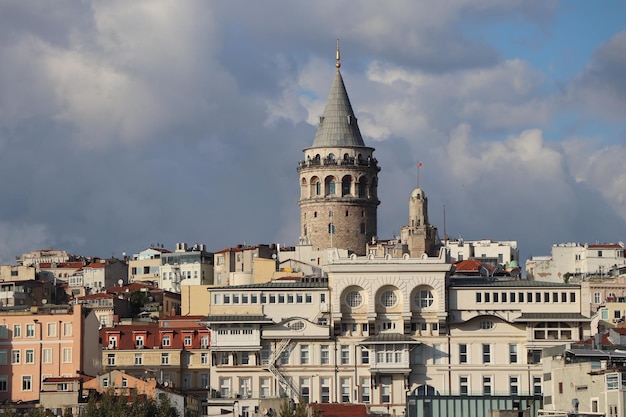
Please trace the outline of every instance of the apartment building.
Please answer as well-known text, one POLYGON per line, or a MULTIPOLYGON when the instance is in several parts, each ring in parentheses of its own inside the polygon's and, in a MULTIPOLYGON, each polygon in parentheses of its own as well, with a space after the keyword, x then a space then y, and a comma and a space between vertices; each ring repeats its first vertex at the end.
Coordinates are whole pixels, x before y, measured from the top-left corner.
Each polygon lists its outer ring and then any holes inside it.
POLYGON ((214 255, 206 251, 205 245, 197 244, 190 247, 185 243, 176 243, 176 250, 172 253, 162 253, 161 260, 159 287, 165 290, 177 293, 181 293, 181 285, 209 285, 213 283, 214 267, 213 269, 214 255))
POLYGON ((216 285, 231 285, 246 284, 254 282, 255 268, 255 259, 259 258, 270 259, 275 259, 278 255, 278 250, 277 245, 273 245, 262 244, 251 246, 242 244, 235 247, 223 249, 215 252, 214 257, 214 278, 213 283, 216 285))
POLYGON ((529 279, 548 281, 566 281, 572 279, 581 280, 612 275, 616 271, 623 270, 626 265, 626 259, 624 253, 624 242, 615 243, 595 244, 566 243, 553 245, 551 255, 547 256, 533 257, 526 261, 526 272, 529 279))
POLYGON ((156 247, 152 246, 136 254, 133 254, 132 259, 128 259, 128 278, 130 283, 138 282, 156 286, 159 284, 161 263, 161 256, 166 253, 170 253, 170 251, 161 247, 156 247))
POLYGON ((197 323, 203 318, 200 316, 175 316, 160 320, 156 323, 119 324, 109 327, 104 327, 99 331, 103 346, 102 354, 103 374, 115 370, 120 370, 136 378, 155 378, 158 383, 187 392, 205 396, 209 385, 209 347, 210 333, 206 327, 197 323))
POLYGON ((0 401, 18 402, 34 405, 39 402, 43 379, 54 377, 76 377, 82 374, 96 375, 100 367, 100 348, 98 340, 98 322, 94 312, 87 312, 79 305, 49 305, 38 308, 0 310, 0 401))

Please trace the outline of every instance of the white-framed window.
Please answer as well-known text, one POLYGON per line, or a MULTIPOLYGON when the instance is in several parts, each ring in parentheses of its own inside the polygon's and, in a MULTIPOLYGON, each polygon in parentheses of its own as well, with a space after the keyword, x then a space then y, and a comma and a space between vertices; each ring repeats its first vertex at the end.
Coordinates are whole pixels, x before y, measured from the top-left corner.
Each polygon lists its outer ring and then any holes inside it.
POLYGON ((468 395, 469 393, 469 376, 465 375, 459 377, 459 394, 462 395, 468 395))
POLYGON ((63 353, 63 363, 71 363, 72 361, 72 348, 70 347, 65 347, 67 348, 63 348, 62 355, 63 353))
POLYGON ((308 365, 309 363, 309 345, 301 345, 300 348, 300 364, 303 365, 308 365))
POLYGON ((27 324, 26 327, 26 337, 33 338, 35 337, 35 324, 27 324))
POLYGON ((320 398, 322 403, 330 403, 330 378, 326 377, 320 377, 320 398))
POLYGON ((128 386, 128 379, 123 377, 122 379, 122 383, 121 384, 122 388, 127 388, 128 386))
POLYGON ((347 295, 346 300, 346 304, 351 307, 354 308, 360 307, 362 304, 363 300, 362 296, 359 291, 352 291, 347 295))
POLYGON ((351 381, 349 377, 342 377, 340 381, 341 398, 341 402, 344 403, 350 403, 351 401, 351 394, 350 396, 351 390, 351 381))
POLYGON ((341 359, 341 364, 344 365, 348 365, 350 362, 350 349, 349 351, 350 346, 348 345, 341 345, 340 349, 341 359))
POLYGON ((484 375, 482 378, 483 390, 483 395, 487 396, 492 395, 492 376, 488 375, 484 375))
POLYGON ((487 364, 491 363, 491 345, 489 344, 482 344, 482 362, 483 364, 487 364))
POLYGON ((369 364, 369 349, 362 347, 361 350, 361 364, 369 364))
POLYGON ((45 364, 51 364, 52 362, 53 351, 52 348, 43 348, 42 353, 42 362, 45 364))
POLYGON ((169 353, 162 353, 161 356, 161 364, 164 365, 168 365, 170 362, 169 353))
POLYGON ((222 398, 228 398, 230 394, 230 389, 231 379, 229 378, 225 378, 221 377, 220 379, 219 377, 220 394, 222 398))
POLYGON ((164 335, 162 338, 162 346, 165 347, 169 347, 171 344, 171 340, 169 335, 164 335))
POLYGON ((330 362, 329 345, 320 345, 320 361, 321 365, 328 365, 330 362))
POLYGON ((185 335, 184 338, 184 346, 191 346, 192 344, 192 336, 190 335, 185 335))
POLYGON ((310 378, 300 378, 300 399, 306 403, 307 405, 310 401, 310 378))
POLYGON ((370 379, 369 377, 362 377, 360 380, 360 388, 361 402, 365 403, 369 403, 371 398, 370 379))
POLYGON ((47 336, 50 337, 56 337, 57 335, 57 323, 55 322, 51 322, 47 323, 47 336))
POLYGON ((32 376, 30 375, 23 375, 22 378, 22 391, 32 391, 32 376))
POLYGON ((464 364, 468 363, 469 354, 468 349, 468 345, 466 344, 459 344, 459 362, 460 364, 464 364))
POLYGON ((268 398, 270 395, 270 378, 266 377, 261 377, 260 380, 260 394, 261 398, 268 398))
POLYGON ((105 389, 106 388, 109 386, 109 381, 108 377, 104 377, 102 380, 102 385, 105 389))
POLYGON ((12 355, 11 364, 15 365, 20 364, 21 364, 21 350, 17 349, 13 349, 12 351, 12 355))
POLYGON ((509 376, 509 394, 512 395, 518 395, 519 391, 519 377, 517 376, 509 376))
POLYGON ((143 354, 141 353, 135 353, 134 358, 134 364, 137 365, 142 365, 143 363, 143 354))
POLYGON ((542 393, 542 378, 540 377, 533 377, 533 394, 536 395, 541 395, 542 393))
POLYGON ((135 336, 135 347, 138 349, 142 349, 144 346, 145 339, 143 335, 139 335, 135 336))
POLYGON ((13 338, 21 338, 22 336, 22 328, 21 324, 15 324, 13 327, 13 338))
POLYGON ((441 364, 443 363, 443 359, 444 353, 441 344, 433 344, 433 363, 436 364, 441 364))
POLYGON ((381 403, 390 403, 391 401, 391 377, 385 376, 380 378, 380 385, 381 403))
POLYGON ((25 363, 28 364, 34 364, 35 362, 35 356, 34 349, 26 349, 25 352, 25 363))
POLYGON ((594 292, 593 296, 593 300, 594 304, 599 304, 601 301, 601 293, 599 292, 594 292))
POLYGON ((201 364, 206 365, 204 364, 208 364, 208 353, 204 352, 202 352, 201 355, 201 364))
POLYGON ((415 295, 415 303, 418 308, 426 308, 431 307, 434 301, 434 297, 432 292, 427 289, 420 289, 415 295))
POLYGON ((514 364, 518 363, 518 348, 517 344, 509 344, 509 363, 514 364))
POLYGON ((381 304, 385 307, 392 307, 396 305, 397 303, 397 296, 394 291, 388 290, 384 291, 381 297, 381 304))
POLYGON ((107 354, 107 365, 109 366, 113 366, 117 363, 116 362, 115 354, 107 354))
POLYGON ((203 349, 207 349, 209 346, 209 336, 207 335, 202 335, 201 338, 201 348, 203 349))

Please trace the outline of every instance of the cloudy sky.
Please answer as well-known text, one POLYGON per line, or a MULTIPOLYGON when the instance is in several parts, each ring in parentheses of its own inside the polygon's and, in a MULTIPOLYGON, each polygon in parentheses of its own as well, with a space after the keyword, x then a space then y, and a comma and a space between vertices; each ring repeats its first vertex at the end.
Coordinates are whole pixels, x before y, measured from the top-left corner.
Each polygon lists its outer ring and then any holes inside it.
POLYGON ((626 240, 626 4, 619 0, 598 2, 537 0, 379 1, 322 0, 311 2, 277 1, 54 1, 0 0, 0 261, 8 263, 24 251, 51 247, 91 256, 133 254, 158 241, 173 250, 175 242, 205 243, 210 251, 242 243, 296 244, 299 230, 297 163, 312 140, 334 76, 335 41, 341 38, 342 72, 366 144, 373 147, 381 168, 379 188, 379 238, 392 238, 408 220, 408 196, 417 183, 416 164, 421 161, 420 184, 428 196, 431 223, 444 230, 452 237, 518 241, 522 258, 549 254, 553 242, 616 242, 626 240))

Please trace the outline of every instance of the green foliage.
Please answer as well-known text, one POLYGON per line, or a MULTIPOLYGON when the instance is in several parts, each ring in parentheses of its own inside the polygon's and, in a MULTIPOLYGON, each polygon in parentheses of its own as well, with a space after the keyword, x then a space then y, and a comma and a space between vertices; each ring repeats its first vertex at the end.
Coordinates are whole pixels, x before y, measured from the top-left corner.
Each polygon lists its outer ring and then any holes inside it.
POLYGON ((142 307, 148 302, 148 293, 144 291, 135 291, 130 294, 130 298, 131 310, 134 316, 141 312, 142 307))
POLYGON ((158 402, 155 399, 134 397, 129 401, 128 397, 116 396, 113 391, 108 391, 97 398, 94 396, 90 396, 89 401, 85 410, 80 417, 116 417, 121 416, 144 417, 180 417, 177 410, 171 404, 168 396, 162 396, 158 402))
POLYGON ((290 400, 286 399, 281 402, 280 408, 278 412, 278 417, 308 417, 308 404, 301 400, 294 405, 290 400))

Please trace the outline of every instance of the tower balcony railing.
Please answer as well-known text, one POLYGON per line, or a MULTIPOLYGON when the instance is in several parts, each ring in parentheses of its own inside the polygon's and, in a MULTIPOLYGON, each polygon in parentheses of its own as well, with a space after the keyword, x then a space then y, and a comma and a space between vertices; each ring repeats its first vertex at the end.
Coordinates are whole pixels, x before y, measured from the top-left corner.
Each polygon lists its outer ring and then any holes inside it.
POLYGON ((305 161, 299 161, 299 167, 302 168, 322 166, 332 166, 367 167, 371 167, 375 168, 378 167, 378 162, 375 158, 359 159, 352 157, 343 159, 325 158, 321 159, 315 158, 310 158, 305 161))

